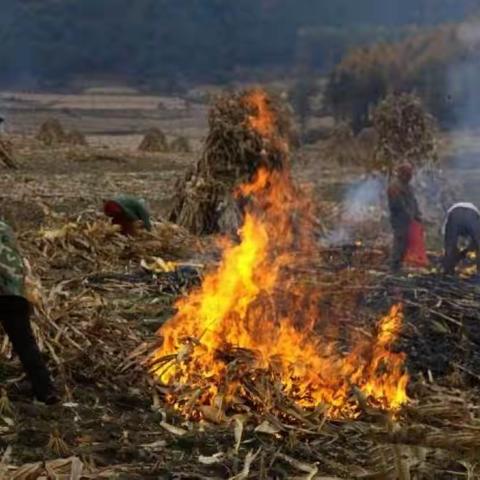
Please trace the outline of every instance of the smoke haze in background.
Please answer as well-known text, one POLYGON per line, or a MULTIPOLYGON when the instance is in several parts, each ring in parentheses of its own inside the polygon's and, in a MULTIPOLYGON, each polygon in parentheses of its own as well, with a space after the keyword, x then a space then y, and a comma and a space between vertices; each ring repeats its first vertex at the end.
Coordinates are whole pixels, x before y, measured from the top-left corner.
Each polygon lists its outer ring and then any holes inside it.
POLYGON ((449 98, 453 105, 453 123, 450 137, 452 154, 447 160, 446 164, 449 170, 449 182, 456 182, 454 196, 449 197, 447 208, 454 202, 465 201, 480 205, 480 178, 477 170, 480 163, 480 18, 475 18, 461 24, 457 30, 457 38, 465 48, 465 55, 451 66, 448 73, 447 85, 449 98))
POLYGON ((480 72, 480 20, 473 20, 464 23, 459 26, 457 30, 457 38, 465 49, 465 55, 451 66, 448 75, 448 93, 453 103, 454 111, 455 127, 462 128, 480 125, 480 86, 479 82, 480 72))

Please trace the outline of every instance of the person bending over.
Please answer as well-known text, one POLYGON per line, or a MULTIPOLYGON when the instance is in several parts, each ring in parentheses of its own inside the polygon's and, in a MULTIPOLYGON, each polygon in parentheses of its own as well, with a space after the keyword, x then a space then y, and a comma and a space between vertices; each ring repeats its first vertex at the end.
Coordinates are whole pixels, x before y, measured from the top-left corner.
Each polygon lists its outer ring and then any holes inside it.
POLYGON ((456 265, 463 259, 464 259, 469 251, 474 251, 476 254, 476 260, 477 274, 480 274, 480 212, 474 204, 465 202, 455 204, 449 208, 443 225, 444 247, 443 269, 445 274, 450 275, 454 274, 456 265), (461 239, 465 239, 468 242, 466 248, 460 250, 459 245, 461 239))
POLYGON ((147 231, 151 231, 151 224, 149 212, 144 202, 138 198, 126 195, 120 195, 112 199, 104 201, 104 214, 112 219, 112 223, 120 226, 122 234, 132 236, 136 234, 137 223, 141 223, 147 231))

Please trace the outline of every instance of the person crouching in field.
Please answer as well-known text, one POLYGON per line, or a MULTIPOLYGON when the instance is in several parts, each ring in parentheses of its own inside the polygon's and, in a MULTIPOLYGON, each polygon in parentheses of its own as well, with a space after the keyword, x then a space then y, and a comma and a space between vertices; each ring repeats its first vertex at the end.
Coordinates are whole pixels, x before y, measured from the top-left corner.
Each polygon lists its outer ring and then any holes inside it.
POLYGON ((390 216, 390 221, 393 232, 393 244, 391 258, 391 268, 393 272, 397 272, 401 269, 408 247, 410 229, 412 222, 416 221, 421 222, 421 216, 417 201, 410 183, 413 175, 413 166, 409 163, 403 163, 397 169, 394 176, 390 182, 388 188, 388 201, 390 216))
POLYGON ((151 231, 151 224, 149 212, 143 200, 127 195, 120 195, 112 199, 104 201, 103 209, 106 216, 110 217, 112 219, 112 223, 120 226, 122 235, 134 236, 136 233, 137 224, 140 222, 147 231, 151 231))
POLYGON ((30 304, 24 295, 25 284, 24 265, 22 258, 19 253, 14 235, 10 227, 5 223, 0 221, 0 322, 12 344, 13 350, 20 360, 30 382, 36 399, 47 404, 53 404, 59 400, 50 377, 50 374, 34 337, 29 319, 31 308, 30 304))
POLYGON ((444 238, 444 247, 445 253, 443 263, 444 273, 448 275, 454 274, 456 265, 465 258, 468 252, 472 251, 476 253, 476 260, 477 274, 480 274, 480 212, 474 204, 470 203, 457 203, 450 207, 447 213, 445 221, 443 225, 442 231, 444 238), (458 246, 459 242, 462 238, 466 239, 468 243, 465 249, 460 250, 458 246))

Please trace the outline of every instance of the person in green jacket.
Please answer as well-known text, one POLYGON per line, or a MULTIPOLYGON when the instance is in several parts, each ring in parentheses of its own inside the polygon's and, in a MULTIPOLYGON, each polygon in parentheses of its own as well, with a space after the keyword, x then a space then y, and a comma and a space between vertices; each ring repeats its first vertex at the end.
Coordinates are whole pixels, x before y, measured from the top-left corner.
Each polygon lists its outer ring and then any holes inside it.
POLYGON ((32 331, 30 321, 31 306, 25 296, 25 289, 24 280, 25 276, 23 259, 19 253, 14 235, 9 225, 0 220, 0 322, 13 346, 13 350, 19 358, 30 382, 36 399, 47 404, 53 404, 59 400, 51 379, 50 374, 39 349, 32 331))
POLYGON ((125 235, 135 235, 136 231, 136 224, 141 223, 147 231, 151 231, 151 227, 150 214, 144 201, 135 197, 126 195, 121 195, 105 201, 103 208, 105 215, 112 219, 112 223, 121 226, 121 233, 125 235))

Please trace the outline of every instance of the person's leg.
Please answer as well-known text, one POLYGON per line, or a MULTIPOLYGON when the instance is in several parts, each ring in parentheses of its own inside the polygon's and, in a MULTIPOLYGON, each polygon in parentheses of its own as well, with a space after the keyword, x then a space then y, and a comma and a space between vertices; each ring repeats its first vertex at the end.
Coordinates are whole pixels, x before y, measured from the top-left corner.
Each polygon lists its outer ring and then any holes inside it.
POLYGON ((451 219, 447 222, 444 241, 444 247, 445 253, 444 257, 443 262, 444 273, 448 275, 453 275, 455 271, 455 267, 460 259, 460 252, 457 245, 458 241, 458 230, 456 222, 451 219))
POLYGON ((393 234, 393 243, 391 261, 391 268, 393 272, 398 272, 401 268, 404 257, 407 249, 408 237, 408 229, 394 229, 393 234))
POLYGON ((46 365, 39 350, 31 328, 29 317, 30 309, 28 302, 25 298, 14 296, 0 296, 0 321, 12 344, 14 352, 18 355, 23 367, 32 386, 33 392, 37 399, 48 404, 55 403, 58 399, 46 365))
POLYGON ((480 221, 478 217, 471 221, 470 228, 471 246, 471 250, 475 252, 476 258, 477 275, 480 274, 480 221))

